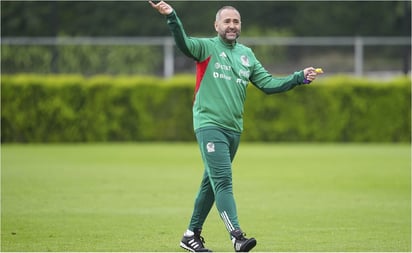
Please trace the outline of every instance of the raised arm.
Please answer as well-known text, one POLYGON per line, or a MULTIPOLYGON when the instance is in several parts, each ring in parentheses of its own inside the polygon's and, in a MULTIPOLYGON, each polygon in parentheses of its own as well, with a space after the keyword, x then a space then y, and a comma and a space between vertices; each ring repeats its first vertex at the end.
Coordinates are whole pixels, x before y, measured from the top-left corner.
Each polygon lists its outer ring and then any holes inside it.
POLYGON ((194 38, 187 36, 184 30, 183 25, 173 9, 170 5, 163 1, 156 3, 153 1, 149 1, 150 5, 160 13, 166 17, 167 23, 172 34, 175 40, 177 46, 185 55, 198 61, 200 60, 200 56, 201 48, 200 41, 194 38))

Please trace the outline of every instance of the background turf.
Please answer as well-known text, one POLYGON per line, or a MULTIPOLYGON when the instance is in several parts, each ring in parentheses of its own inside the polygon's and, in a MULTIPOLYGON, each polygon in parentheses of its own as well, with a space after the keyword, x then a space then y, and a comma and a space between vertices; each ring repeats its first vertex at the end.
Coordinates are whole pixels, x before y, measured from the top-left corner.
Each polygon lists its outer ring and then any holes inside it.
MULTIPOLYGON (((181 251, 178 243, 187 225, 202 172, 201 160, 196 144, 163 144, 90 144, 56 145, 2 145, 1 190, 1 251, 181 251)), ((247 234, 258 239, 257 251, 411 251, 411 201, 410 144, 254 144, 242 143, 234 164, 234 188, 241 225, 247 234)), ((205 225, 203 233, 207 246, 215 251, 233 251, 229 239, 215 209, 213 209, 205 225)))

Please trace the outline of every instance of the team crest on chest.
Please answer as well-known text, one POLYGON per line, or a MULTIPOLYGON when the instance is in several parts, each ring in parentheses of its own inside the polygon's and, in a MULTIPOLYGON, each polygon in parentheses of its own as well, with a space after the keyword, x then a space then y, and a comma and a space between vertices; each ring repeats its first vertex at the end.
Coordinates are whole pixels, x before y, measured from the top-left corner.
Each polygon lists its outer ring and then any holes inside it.
POLYGON ((250 66, 248 57, 244 55, 243 54, 240 58, 242 65, 248 67, 250 66))

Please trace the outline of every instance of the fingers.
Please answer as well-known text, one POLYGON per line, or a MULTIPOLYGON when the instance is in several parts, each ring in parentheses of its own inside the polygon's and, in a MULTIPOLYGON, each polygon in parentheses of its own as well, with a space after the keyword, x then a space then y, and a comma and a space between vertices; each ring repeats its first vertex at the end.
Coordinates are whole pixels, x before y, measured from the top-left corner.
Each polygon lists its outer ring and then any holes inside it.
POLYGON ((312 81, 316 79, 316 77, 317 73, 315 72, 310 72, 307 76, 306 74, 306 79, 310 81, 312 81))
POLYGON ((156 9, 159 10, 158 6, 160 5, 161 1, 148 1, 151 6, 156 9))
POLYGON ((315 80, 318 74, 322 74, 323 72, 324 71, 320 68, 316 68, 316 69, 312 67, 307 67, 309 68, 304 69, 304 73, 305 79, 311 82, 311 81, 315 80))
POLYGON ((316 70, 315 69, 314 67, 309 67, 307 68, 308 72, 312 72, 316 70))
POLYGON ((310 80, 308 81, 312 81, 311 79, 313 75, 310 74, 314 72, 316 73, 315 70, 315 68, 311 67, 307 67, 309 68, 305 68, 304 71, 304 75, 305 79, 310 80))
POLYGON ((149 1, 150 5, 157 10, 160 14, 167 15, 173 12, 173 8, 169 5, 163 1, 149 1))

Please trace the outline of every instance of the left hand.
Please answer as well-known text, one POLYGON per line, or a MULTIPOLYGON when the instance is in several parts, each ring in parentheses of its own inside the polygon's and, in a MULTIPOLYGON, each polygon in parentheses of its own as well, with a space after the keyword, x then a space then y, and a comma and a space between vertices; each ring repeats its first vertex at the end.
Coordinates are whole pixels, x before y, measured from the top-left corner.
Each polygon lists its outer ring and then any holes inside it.
POLYGON ((305 79, 311 82, 315 80, 318 74, 316 71, 317 70, 313 67, 309 67, 302 70, 304 71, 304 75, 305 79))

